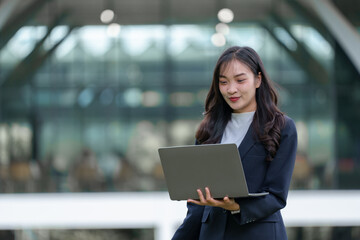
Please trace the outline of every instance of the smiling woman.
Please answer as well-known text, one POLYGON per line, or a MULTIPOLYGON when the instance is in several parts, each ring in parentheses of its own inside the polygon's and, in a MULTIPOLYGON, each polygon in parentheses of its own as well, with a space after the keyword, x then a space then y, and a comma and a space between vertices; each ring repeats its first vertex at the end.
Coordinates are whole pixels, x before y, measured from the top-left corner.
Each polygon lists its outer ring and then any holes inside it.
POLYGON ((228 105, 232 108, 234 113, 250 112, 256 110, 256 104, 255 95, 256 89, 260 87, 261 81, 261 75, 260 73, 256 76, 252 73, 250 69, 243 63, 237 60, 232 60, 230 63, 222 67, 221 72, 219 78, 219 88, 222 95, 228 105))
POLYGON ((198 200, 188 199, 188 213, 183 223, 176 232, 173 239, 198 239, 202 240, 235 239, 241 238, 251 240, 266 239, 283 240, 287 239, 285 228, 280 211, 286 204, 287 195, 294 166, 297 146, 297 133, 293 120, 283 114, 277 107, 277 94, 266 72, 260 57, 251 47, 231 47, 224 52, 218 60, 214 70, 213 79, 205 104, 205 116, 196 133, 197 144, 216 144, 233 143, 237 144, 248 186, 250 192, 269 192, 269 195, 253 198, 230 198, 226 196, 222 199, 214 199, 211 194, 211 189, 205 187, 205 193, 198 189, 198 200))

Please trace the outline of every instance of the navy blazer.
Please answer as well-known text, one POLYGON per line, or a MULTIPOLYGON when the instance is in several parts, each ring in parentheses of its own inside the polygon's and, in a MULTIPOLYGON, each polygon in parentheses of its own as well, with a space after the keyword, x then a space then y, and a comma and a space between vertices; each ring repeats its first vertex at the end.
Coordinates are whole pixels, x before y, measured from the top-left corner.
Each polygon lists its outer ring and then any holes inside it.
POLYGON ((202 206, 190 203, 187 204, 188 209, 186 217, 181 225, 175 233, 172 240, 231 240, 235 239, 258 240, 266 239, 267 240, 283 240, 287 239, 285 228, 280 211, 285 206, 296 156, 297 144, 297 132, 293 120, 286 116, 285 119, 285 125, 281 132, 281 140, 279 148, 274 159, 270 162, 265 161, 266 151, 262 143, 258 141, 251 126, 239 147, 239 151, 248 185, 249 192, 261 192, 266 191, 270 193, 269 195, 251 198, 236 198, 235 200, 240 206, 241 211, 237 214, 232 214, 228 211, 218 207, 202 206))

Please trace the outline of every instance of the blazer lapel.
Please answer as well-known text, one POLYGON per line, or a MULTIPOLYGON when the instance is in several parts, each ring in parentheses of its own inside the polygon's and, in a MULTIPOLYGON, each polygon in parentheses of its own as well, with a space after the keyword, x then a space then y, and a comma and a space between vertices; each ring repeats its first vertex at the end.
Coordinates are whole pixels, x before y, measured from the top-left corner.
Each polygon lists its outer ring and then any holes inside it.
POLYGON ((244 159, 246 155, 251 148, 256 142, 254 131, 252 124, 251 124, 245 136, 238 149, 239 149, 239 151, 241 159, 244 159))

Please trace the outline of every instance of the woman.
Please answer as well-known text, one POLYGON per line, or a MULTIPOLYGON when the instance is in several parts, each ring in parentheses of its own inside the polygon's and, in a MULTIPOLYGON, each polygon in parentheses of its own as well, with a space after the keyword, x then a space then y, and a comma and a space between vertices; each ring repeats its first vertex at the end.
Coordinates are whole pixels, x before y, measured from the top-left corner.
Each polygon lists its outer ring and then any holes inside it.
POLYGON ((277 107, 277 94, 264 68, 262 61, 256 52, 248 47, 239 47, 235 46, 228 49, 221 55, 215 67, 211 86, 205 104, 205 116, 196 133, 196 144, 235 143, 239 146, 239 151, 250 192, 270 192, 266 196, 251 198, 233 198, 225 197, 221 200, 211 198, 211 189, 206 188, 204 193, 198 189, 199 200, 189 199, 187 216, 173 237, 174 240, 186 240, 197 239, 204 240, 241 239, 251 240, 272 239, 280 240, 287 239, 285 228, 280 211, 285 206, 296 154, 297 142, 297 133, 293 120, 283 114, 277 107))

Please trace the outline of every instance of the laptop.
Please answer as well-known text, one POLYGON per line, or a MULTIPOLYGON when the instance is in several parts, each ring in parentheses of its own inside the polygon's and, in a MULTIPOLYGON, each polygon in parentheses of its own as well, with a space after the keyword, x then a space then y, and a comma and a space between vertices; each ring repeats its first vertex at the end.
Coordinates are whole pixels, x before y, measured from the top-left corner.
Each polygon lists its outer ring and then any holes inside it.
POLYGON ((213 198, 223 198, 227 196, 231 198, 242 197, 255 197, 267 195, 269 192, 253 193, 249 193, 246 180, 237 146, 236 144, 210 144, 206 145, 178 146, 158 148, 158 150, 166 182, 171 200, 176 200, 199 199, 196 189, 201 189, 205 195, 205 187, 209 187, 211 194, 213 198))

